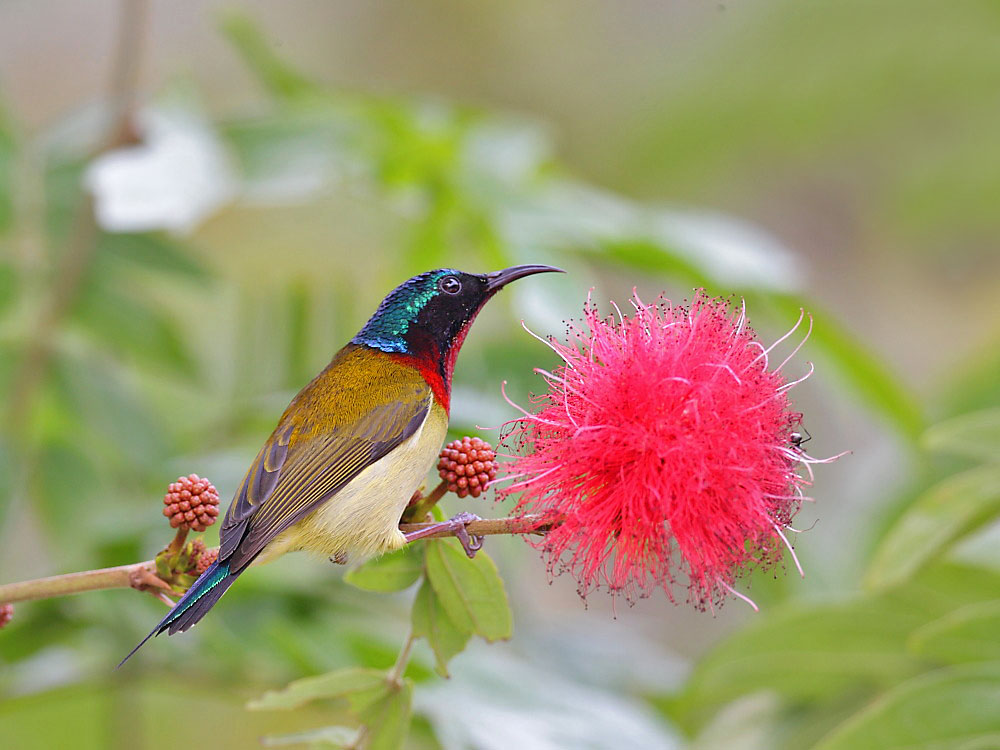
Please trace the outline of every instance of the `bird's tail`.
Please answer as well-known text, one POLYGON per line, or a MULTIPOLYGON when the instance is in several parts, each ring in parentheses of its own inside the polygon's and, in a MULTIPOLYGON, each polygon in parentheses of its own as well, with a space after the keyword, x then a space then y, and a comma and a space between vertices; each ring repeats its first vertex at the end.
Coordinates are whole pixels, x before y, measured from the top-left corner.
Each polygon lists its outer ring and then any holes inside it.
POLYGON ((119 664, 118 669, 152 637, 166 631, 170 635, 187 630, 199 621, 214 605, 236 579, 240 573, 230 573, 229 561, 215 562, 201 575, 184 595, 157 625, 119 664))

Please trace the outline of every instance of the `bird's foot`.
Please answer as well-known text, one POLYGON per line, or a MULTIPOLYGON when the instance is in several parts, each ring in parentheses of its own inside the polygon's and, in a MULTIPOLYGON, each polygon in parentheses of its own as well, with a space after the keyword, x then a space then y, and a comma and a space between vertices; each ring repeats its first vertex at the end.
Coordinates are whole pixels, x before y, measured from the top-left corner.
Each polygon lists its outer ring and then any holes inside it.
POLYGON ((484 542, 484 537, 480 535, 469 535, 467 528, 467 524, 475 521, 483 520, 478 516, 469 512, 461 512, 445 523, 454 525, 454 534, 458 539, 469 558, 474 558, 477 552, 481 549, 484 542))
POLYGON ((446 521, 431 524, 421 529, 405 534, 408 543, 423 538, 439 535, 444 532, 450 532, 458 539, 469 558, 474 558, 476 554, 483 544, 484 538, 478 535, 470 535, 466 527, 471 522, 481 520, 480 516, 467 512, 463 512, 446 521))
POLYGON ((346 565, 348 561, 347 553, 343 551, 340 551, 329 557, 330 562, 335 564, 342 565, 346 565))

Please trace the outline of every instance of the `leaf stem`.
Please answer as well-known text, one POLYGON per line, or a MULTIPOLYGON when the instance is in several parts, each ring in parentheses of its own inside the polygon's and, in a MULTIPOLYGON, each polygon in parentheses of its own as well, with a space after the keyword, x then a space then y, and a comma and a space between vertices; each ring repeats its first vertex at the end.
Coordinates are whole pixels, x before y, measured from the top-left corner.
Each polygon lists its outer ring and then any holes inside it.
POLYGON ((448 489, 448 485, 447 481, 441 481, 427 496, 419 496, 419 491, 415 496, 420 498, 418 499, 405 509, 402 517, 402 521, 408 523, 424 519, 431 510, 441 499, 446 494, 448 489))
POLYGON ((369 733, 368 726, 364 724, 360 725, 356 734, 352 741, 348 744, 344 746, 344 750, 362 750, 366 747, 369 733))
POLYGON ((401 687, 401 679, 409 660, 413 645, 416 639, 412 626, 408 630, 406 639, 394 665, 388 674, 387 681, 395 687, 401 687))
MULTIPOLYGON (((402 678, 409 660, 416 637, 412 627, 410 625, 404 643, 394 664, 387 674, 386 681, 390 686, 390 690, 398 690, 403 687, 402 678)), ((361 724, 352 741, 346 746, 345 750, 363 750, 367 745, 370 732, 367 724, 361 724)))
POLYGON ((165 550, 165 553, 169 556, 175 555, 182 549, 188 534, 188 530, 182 526, 178 529, 174 538, 165 550))

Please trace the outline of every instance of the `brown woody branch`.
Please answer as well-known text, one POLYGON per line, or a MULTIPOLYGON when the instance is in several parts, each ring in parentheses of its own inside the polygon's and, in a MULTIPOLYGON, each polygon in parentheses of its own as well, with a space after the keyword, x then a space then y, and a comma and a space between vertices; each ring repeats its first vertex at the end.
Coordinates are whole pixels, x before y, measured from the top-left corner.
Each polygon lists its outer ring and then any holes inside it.
MULTIPOLYGON (((51 598, 90 591, 118 588, 133 588, 145 591, 158 587, 172 591, 168 585, 160 586, 154 560, 108 568, 78 572, 0 585, 0 603, 51 598)), ((511 517, 496 519, 484 519, 471 522, 466 527, 469 534, 475 536, 514 534, 545 533, 550 525, 540 523, 540 516, 528 515, 521 517, 511 517)), ((433 524, 427 523, 400 524, 400 530, 405 533, 417 531, 433 524)), ((450 531, 440 531, 430 538, 452 536, 450 531)))

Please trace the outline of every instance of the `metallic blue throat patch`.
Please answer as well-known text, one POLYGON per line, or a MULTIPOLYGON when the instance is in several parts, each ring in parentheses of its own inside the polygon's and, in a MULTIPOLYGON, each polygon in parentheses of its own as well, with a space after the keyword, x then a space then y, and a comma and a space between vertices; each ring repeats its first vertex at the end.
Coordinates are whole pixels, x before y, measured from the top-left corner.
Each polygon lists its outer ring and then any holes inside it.
POLYGON ((351 343, 393 353, 410 353, 406 335, 410 327, 416 320, 429 301, 438 294, 438 281, 442 276, 459 273, 452 269, 441 269, 420 274, 408 280, 389 293, 372 316, 358 334, 353 338, 351 343))

